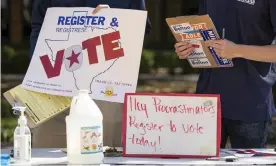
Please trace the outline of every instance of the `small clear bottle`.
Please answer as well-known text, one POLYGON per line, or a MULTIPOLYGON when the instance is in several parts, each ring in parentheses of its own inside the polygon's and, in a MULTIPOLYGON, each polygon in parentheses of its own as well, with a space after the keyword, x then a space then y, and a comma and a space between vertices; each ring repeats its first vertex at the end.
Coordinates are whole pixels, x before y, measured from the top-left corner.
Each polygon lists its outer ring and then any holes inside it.
POLYGON ((21 115, 18 120, 18 125, 15 130, 14 133, 14 159, 16 163, 30 162, 31 158, 31 132, 28 126, 27 125, 27 120, 25 116, 24 115, 25 107, 13 107, 14 110, 16 110, 20 111, 21 115))

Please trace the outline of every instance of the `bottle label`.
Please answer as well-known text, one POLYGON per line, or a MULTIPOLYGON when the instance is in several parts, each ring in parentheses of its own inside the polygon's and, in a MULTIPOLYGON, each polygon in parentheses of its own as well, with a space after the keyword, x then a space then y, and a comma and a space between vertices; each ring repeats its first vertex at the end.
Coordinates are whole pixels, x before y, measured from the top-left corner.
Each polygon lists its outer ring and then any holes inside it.
POLYGON ((20 161, 29 161, 31 158, 31 136, 29 135, 22 135, 24 136, 16 135, 18 136, 14 136, 14 159, 20 161))
POLYGON ((81 146, 81 154, 87 154, 103 152, 103 142, 102 131, 102 127, 100 126, 92 126, 90 127, 81 127, 80 134, 81 140, 80 138, 81 146))

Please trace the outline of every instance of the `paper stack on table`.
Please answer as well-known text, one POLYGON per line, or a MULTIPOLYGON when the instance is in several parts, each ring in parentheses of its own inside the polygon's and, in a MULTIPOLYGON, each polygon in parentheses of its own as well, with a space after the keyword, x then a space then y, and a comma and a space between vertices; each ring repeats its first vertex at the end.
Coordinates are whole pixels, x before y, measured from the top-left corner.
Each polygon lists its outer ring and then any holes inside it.
POLYGON ((21 85, 19 85, 4 93, 4 96, 7 100, 12 106, 16 105, 23 106, 27 108, 26 115, 27 113, 28 123, 29 128, 33 128, 48 120, 69 108, 71 103, 71 97, 58 96, 35 92, 27 90, 22 88, 21 85))

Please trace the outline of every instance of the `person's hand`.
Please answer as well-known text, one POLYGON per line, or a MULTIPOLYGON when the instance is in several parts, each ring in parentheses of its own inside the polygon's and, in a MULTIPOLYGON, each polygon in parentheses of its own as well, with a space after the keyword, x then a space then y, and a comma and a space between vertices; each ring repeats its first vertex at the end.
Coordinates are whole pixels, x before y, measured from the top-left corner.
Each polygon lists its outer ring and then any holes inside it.
POLYGON ((180 42, 176 43, 174 47, 175 47, 175 51, 179 57, 179 59, 185 59, 190 55, 193 50, 193 48, 192 44, 189 43, 185 41, 180 42))
POLYGON ((218 56, 221 56, 219 57, 230 59, 238 57, 238 56, 235 52, 238 46, 238 44, 236 44, 230 41, 226 40, 207 40, 209 41, 205 41, 206 46, 214 48, 214 49, 218 56))
POLYGON ((101 10, 101 9, 106 8, 110 8, 109 5, 103 4, 98 5, 93 11, 92 14, 95 14, 101 10))

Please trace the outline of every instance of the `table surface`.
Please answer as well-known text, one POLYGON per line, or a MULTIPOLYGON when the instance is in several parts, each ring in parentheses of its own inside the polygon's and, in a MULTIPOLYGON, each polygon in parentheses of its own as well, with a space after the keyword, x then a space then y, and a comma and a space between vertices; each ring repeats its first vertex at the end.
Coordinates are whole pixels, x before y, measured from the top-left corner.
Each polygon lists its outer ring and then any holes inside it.
MULTIPOLYGON (((181 165, 183 164, 188 165, 201 164, 224 165, 228 165, 245 164, 249 165, 256 164, 276 164, 276 157, 251 157, 234 154, 230 154, 228 150, 221 149, 220 156, 222 160, 218 161, 211 161, 204 159, 171 159, 149 158, 141 158, 119 157, 105 157, 103 165, 119 165, 117 164, 126 165, 142 165, 140 164, 149 165, 181 165), (229 158, 234 158, 239 158, 234 162, 227 162, 222 159, 229 158)), ((61 149, 32 149, 32 158, 31 163, 27 163, 23 165, 43 165, 48 164, 69 165, 67 162, 67 157, 66 153, 62 152, 61 149)), ((271 153, 276 154, 273 149, 253 149, 258 152, 271 153)), ((2 149, 0 153, 5 154, 10 153, 10 149, 2 149)), ((13 165, 20 165, 18 164, 10 164, 13 165)), ((24 164, 19 164, 22 165, 24 164)))

